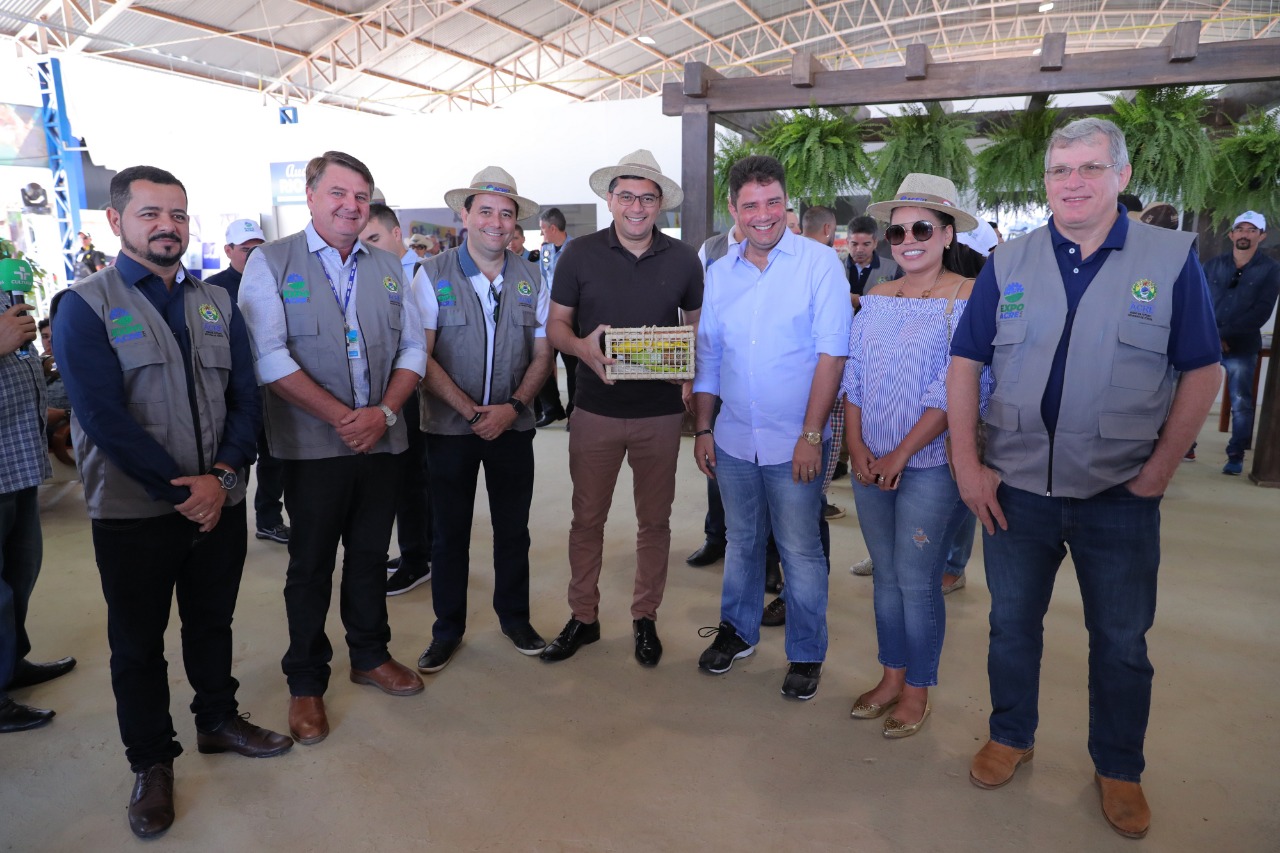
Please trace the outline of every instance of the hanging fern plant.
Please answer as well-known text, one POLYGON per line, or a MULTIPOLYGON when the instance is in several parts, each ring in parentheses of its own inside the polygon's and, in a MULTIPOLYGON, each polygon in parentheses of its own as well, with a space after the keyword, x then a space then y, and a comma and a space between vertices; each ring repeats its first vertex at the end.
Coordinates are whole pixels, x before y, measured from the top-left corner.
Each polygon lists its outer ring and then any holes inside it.
POLYGON ((1059 124, 1060 112, 1051 106, 1051 99, 1043 106, 1016 113, 1013 118, 992 127, 988 134, 991 143, 976 154, 975 182, 977 196, 982 206, 988 208, 1003 207, 1014 212, 1045 205, 1043 158, 1049 139, 1059 124))
POLYGON ((1139 90, 1132 101, 1117 97, 1110 99, 1115 113, 1113 120, 1125 133, 1133 170, 1129 190, 1150 201, 1168 201, 1185 210, 1200 210, 1204 208, 1209 190, 1214 149, 1202 123, 1208 111, 1209 90, 1192 91, 1187 87, 1158 87, 1139 90))
POLYGON ((899 116, 891 117, 882 135, 886 145, 875 154, 873 172, 874 186, 873 199, 890 198, 908 173, 920 172, 949 178, 961 192, 971 185, 970 169, 974 166, 974 156, 967 143, 976 131, 973 122, 961 115, 946 113, 939 104, 932 102, 924 106, 907 106, 899 116))
POLYGON ((728 207, 728 193, 729 187, 728 174, 733 164, 744 157, 759 153, 759 143, 732 133, 717 132, 716 137, 716 148, 713 163, 713 181, 714 209, 717 219, 727 221, 730 217, 728 207))
POLYGON ((810 204, 833 204, 838 196, 850 194, 854 189, 867 186, 871 160, 863 147, 867 126, 843 114, 812 106, 806 111, 800 111, 787 118, 780 118, 761 129, 761 151, 780 160, 786 172, 788 193, 793 200, 802 200, 810 204))
POLYGON ((1213 209, 1215 224, 1223 225, 1243 210, 1280 211, 1280 115, 1255 110, 1241 123, 1234 126, 1234 135, 1218 140, 1213 168, 1213 182, 1208 202, 1213 209))

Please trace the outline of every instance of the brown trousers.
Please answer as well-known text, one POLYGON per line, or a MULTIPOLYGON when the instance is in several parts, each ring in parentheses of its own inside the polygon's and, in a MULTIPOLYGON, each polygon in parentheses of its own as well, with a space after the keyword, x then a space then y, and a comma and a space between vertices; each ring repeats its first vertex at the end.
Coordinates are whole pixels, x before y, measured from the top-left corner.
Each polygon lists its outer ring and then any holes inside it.
POLYGON ((634 506, 637 520, 636 573, 631 613, 633 619, 655 619, 664 592, 671 539, 669 521, 674 496, 682 414, 630 419, 605 417, 576 408, 572 414, 569 448, 573 516, 568 547, 571 572, 568 600, 574 618, 587 624, 597 621, 600 595, 598 584, 602 563, 604 528, 624 456, 632 469, 634 506))

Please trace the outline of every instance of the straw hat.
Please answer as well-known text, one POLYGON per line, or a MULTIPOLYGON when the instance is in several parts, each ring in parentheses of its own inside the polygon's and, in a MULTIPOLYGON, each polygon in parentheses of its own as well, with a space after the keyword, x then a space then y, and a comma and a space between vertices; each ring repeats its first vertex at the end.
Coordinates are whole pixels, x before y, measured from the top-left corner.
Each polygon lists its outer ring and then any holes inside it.
POLYGON ((952 181, 941 177, 920 173, 911 173, 905 177, 893 199, 874 203, 868 206, 866 213, 882 222, 889 223, 894 207, 920 207, 948 214, 955 218, 955 231, 966 232, 978 228, 978 220, 972 215, 957 207, 957 191, 952 181))
POLYGON ((447 206, 459 214, 463 213, 465 198, 481 193, 490 193, 510 196, 517 206, 517 219, 522 220, 537 215, 540 206, 531 199, 518 194, 515 181, 509 173, 500 167, 490 166, 483 169, 475 175, 470 186, 448 190, 445 194, 444 199, 447 206))
POLYGON ((677 183, 663 174, 651 151, 640 149, 623 157, 617 165, 599 169, 592 173, 589 180, 591 188, 601 198, 608 199, 608 188, 613 179, 626 176, 632 176, 652 180, 661 188, 662 194, 660 209, 664 211, 671 210, 679 207, 683 199, 683 191, 677 183))

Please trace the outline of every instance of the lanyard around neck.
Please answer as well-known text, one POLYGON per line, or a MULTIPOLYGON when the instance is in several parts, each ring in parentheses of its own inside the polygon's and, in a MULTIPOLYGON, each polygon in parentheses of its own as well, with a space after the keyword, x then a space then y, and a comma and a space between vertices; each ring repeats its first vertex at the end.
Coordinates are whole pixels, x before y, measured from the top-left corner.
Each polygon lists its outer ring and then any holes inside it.
POLYGON ((335 300, 342 311, 345 320, 356 277, 358 265, 358 257, 353 257, 344 296, 339 298, 337 288, 321 256, 321 252, 317 250, 315 254, 320 264, 325 277, 329 284, 335 300))

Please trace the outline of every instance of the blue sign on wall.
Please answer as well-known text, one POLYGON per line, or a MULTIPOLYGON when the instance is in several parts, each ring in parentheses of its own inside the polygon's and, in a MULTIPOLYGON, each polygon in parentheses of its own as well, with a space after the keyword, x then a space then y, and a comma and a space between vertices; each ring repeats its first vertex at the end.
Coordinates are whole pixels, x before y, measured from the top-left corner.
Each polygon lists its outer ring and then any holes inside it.
POLYGON ((305 174, 307 161, 291 161, 293 162, 270 163, 273 203, 277 205, 302 204, 306 202, 305 189, 305 174))

